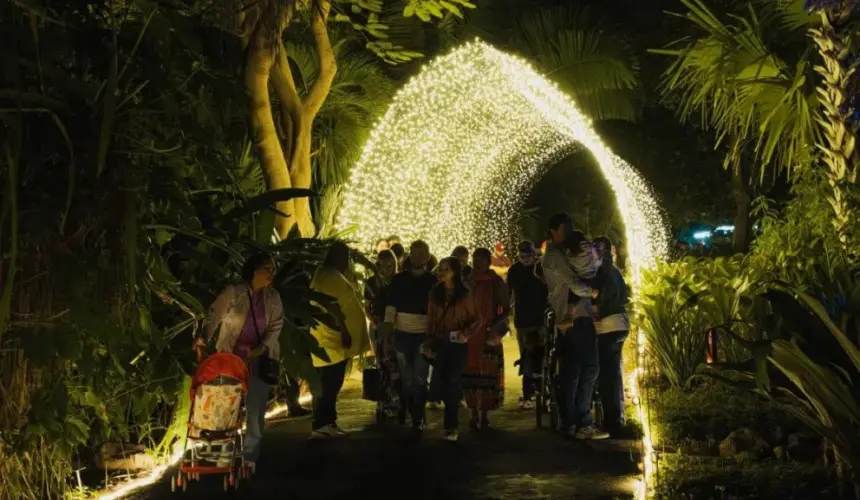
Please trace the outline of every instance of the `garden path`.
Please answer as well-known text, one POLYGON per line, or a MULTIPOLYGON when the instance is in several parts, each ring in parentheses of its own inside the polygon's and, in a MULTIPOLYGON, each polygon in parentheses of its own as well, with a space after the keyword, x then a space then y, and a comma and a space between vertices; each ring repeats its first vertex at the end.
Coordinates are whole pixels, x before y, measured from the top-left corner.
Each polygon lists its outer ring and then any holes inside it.
MULTIPOLYGON (((191 482, 186 493, 173 493, 179 498, 276 498, 325 500, 394 499, 470 499, 493 500, 533 499, 549 500, 614 499, 632 498, 636 487, 639 456, 634 441, 609 440, 598 442, 568 441, 535 426, 534 413, 517 409, 520 384, 513 363, 518 357, 515 340, 505 341, 506 371, 506 395, 504 408, 491 414, 492 429, 481 433, 463 431, 459 443, 454 444, 440 441, 441 410, 428 410, 429 423, 420 442, 409 438, 409 433, 390 424, 383 429, 374 424, 374 404, 360 399, 360 381, 356 378, 349 379, 339 401, 339 425, 350 434, 340 441, 309 441, 310 419, 274 421, 265 433, 263 452, 257 474, 250 482, 243 483, 238 491, 224 494, 220 480, 204 477, 200 482, 191 482)), ((169 475, 152 487, 133 496, 138 500, 171 497, 169 475)))

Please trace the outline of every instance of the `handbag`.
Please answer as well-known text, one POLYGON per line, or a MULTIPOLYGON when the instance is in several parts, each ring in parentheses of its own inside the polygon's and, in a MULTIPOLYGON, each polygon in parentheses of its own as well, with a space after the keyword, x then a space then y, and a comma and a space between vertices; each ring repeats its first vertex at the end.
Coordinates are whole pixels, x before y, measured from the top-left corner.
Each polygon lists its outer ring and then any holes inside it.
POLYGON ((363 369, 362 380, 362 399, 370 401, 379 402, 382 398, 382 374, 379 367, 372 367, 363 369))
MULTIPOLYGON (((280 375, 280 364, 279 360, 274 359, 269 356, 268 351, 266 353, 258 357, 258 362, 257 366, 258 370, 257 377, 269 385, 277 385, 280 375)), ((253 321, 254 329, 259 342, 262 346, 263 341, 254 314, 252 296, 249 288, 247 292, 249 300, 249 313, 253 321)))

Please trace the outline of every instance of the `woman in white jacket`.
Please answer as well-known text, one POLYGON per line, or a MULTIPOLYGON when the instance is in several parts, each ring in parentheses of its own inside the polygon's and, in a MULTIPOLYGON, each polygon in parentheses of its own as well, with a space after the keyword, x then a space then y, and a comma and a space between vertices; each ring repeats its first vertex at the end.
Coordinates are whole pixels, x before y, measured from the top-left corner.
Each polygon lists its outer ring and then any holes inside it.
MULTIPOLYGON (((280 349, 279 338, 284 321, 283 306, 279 293, 271 286, 275 275, 276 267, 274 259, 266 253, 257 253, 247 259, 242 270, 243 283, 227 286, 216 299, 209 310, 204 331, 207 341, 217 335, 216 351, 236 354, 248 362, 251 375, 246 402, 247 426, 244 442, 244 457, 247 468, 254 472, 259 455, 270 386, 260 375, 260 356, 266 355, 273 360, 280 360, 280 349)), ((198 345, 204 342, 200 338, 198 345)))

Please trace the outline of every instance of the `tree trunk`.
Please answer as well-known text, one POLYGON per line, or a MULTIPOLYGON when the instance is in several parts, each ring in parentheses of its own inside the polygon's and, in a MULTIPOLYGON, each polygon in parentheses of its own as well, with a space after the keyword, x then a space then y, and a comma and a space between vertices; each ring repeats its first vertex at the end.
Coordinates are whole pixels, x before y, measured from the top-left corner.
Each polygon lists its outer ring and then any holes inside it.
POLYGON ((857 180, 860 157, 855 147, 857 128, 851 121, 851 106, 845 105, 849 94, 850 79, 856 68, 856 64, 853 60, 849 42, 850 30, 840 26, 848 23, 846 18, 851 12, 841 12, 839 6, 817 10, 821 21, 821 27, 809 30, 823 60, 823 66, 816 66, 814 70, 821 75, 823 80, 818 89, 819 99, 823 110, 819 121, 823 126, 824 144, 818 144, 827 166, 827 178, 832 190, 829 201, 834 211, 834 226, 841 240, 846 243, 854 210, 847 194, 854 186, 857 180))
MULTIPOLYGON (((310 188, 312 179, 311 162, 312 132, 313 118, 301 112, 294 124, 294 136, 293 151, 290 176, 294 187, 299 188, 310 188)), ((308 197, 295 199, 296 211, 296 221, 301 237, 309 237, 314 235, 316 230, 310 207, 310 201, 308 197)))
MULTIPOLYGON (((245 71, 245 83, 251 106, 251 128, 253 139, 258 151, 265 182, 268 190, 283 189, 293 187, 287 164, 274 121, 268 87, 270 73, 275 61, 275 51, 268 47, 259 26, 253 35, 248 48, 247 65, 245 71)), ((294 200, 277 202, 276 208, 286 216, 277 216, 275 226, 282 238, 286 236, 296 222, 294 200)))
POLYGON ((732 191, 736 207, 736 213, 734 219, 734 228, 732 244, 734 253, 747 253, 749 250, 751 231, 750 218, 751 197, 748 190, 748 183, 744 171, 743 164, 745 157, 742 155, 733 162, 732 175, 732 191))

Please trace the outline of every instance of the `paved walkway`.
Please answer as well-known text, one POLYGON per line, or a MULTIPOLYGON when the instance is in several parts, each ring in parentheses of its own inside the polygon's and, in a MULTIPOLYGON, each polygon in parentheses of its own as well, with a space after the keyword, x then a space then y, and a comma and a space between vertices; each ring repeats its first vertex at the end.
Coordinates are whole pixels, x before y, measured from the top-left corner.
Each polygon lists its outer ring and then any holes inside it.
MULTIPOLYGON (((360 399, 360 384, 355 378, 349 381, 339 400, 339 425, 350 434, 340 441, 309 441, 310 419, 276 422, 267 429, 257 475, 235 492, 223 494, 220 479, 206 478, 189 484, 187 492, 173 494, 185 498, 260 498, 332 500, 391 499, 414 500, 422 499, 445 500, 466 499, 497 500, 522 499, 561 500, 633 498, 638 457, 632 441, 581 442, 564 440, 544 429, 535 429, 534 412, 516 409, 520 386, 513 363, 518 357, 515 341, 505 342, 507 394, 504 408, 491 414, 491 429, 477 434, 466 429, 467 415, 463 409, 461 440, 455 444, 441 441, 441 410, 428 410, 429 425, 420 441, 410 439, 408 431, 389 424, 382 428, 374 426, 374 404, 360 399)), ((133 497, 139 499, 165 498, 171 494, 168 475, 160 483, 133 497)))

